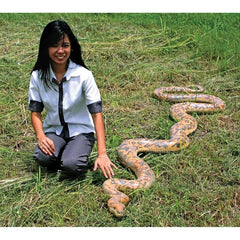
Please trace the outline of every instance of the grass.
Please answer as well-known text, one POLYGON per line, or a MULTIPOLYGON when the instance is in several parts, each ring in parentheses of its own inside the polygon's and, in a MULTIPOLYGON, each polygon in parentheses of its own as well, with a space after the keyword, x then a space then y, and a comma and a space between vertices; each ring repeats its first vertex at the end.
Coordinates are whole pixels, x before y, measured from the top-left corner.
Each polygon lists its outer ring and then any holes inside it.
MULTIPOLYGON (((211 226, 240 226, 240 201, 239 138, 240 106, 239 102, 240 78, 239 63, 240 57, 239 14, 111 14, 72 14, 68 13, 34 14, 2 14, 0 16, 0 90, 0 192, 0 226, 55 226, 122 227, 211 226), (39 168, 32 159, 32 154, 36 141, 29 117, 27 96, 30 73, 37 56, 39 38, 44 26, 50 21, 63 18, 72 27, 82 46, 84 59, 88 67, 92 70, 102 95, 108 154, 117 166, 116 177, 130 179, 134 178, 132 172, 119 164, 117 157, 117 148, 124 139, 144 137, 155 139, 169 139, 169 128, 175 123, 169 116, 170 102, 160 102, 152 97, 153 89, 162 86, 182 86, 196 84, 203 85, 206 93, 215 95, 225 100, 227 107, 223 112, 211 114, 192 114, 199 122, 198 128, 190 137, 190 147, 176 153, 142 155, 143 159, 149 164, 156 174, 156 181, 150 189, 128 192, 131 200, 127 207, 126 216, 118 220, 108 211, 107 204, 108 197, 103 193, 102 186, 104 178, 100 172, 89 171, 82 180, 60 182, 57 174, 47 173, 44 168, 39 168)), ((97 154, 95 147, 90 158, 93 162, 97 154)))

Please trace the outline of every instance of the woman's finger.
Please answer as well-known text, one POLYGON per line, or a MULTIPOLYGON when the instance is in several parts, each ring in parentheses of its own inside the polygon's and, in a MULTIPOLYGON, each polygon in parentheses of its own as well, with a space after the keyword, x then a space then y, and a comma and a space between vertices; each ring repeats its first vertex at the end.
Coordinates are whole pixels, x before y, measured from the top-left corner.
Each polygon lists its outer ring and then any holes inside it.
POLYGON ((112 166, 116 169, 118 169, 116 165, 111 162, 111 166, 112 166))

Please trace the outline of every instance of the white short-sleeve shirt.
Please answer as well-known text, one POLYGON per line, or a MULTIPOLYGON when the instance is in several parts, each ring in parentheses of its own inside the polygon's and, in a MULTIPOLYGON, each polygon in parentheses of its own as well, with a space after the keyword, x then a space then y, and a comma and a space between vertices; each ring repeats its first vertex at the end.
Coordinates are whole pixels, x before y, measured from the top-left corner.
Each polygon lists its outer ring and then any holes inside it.
POLYGON ((93 76, 92 72, 81 66, 74 63, 70 60, 68 69, 61 83, 58 83, 54 74, 50 66, 50 77, 49 86, 48 88, 40 78, 38 70, 32 72, 30 81, 29 92, 29 110, 35 112, 42 112, 43 108, 45 108, 47 115, 43 124, 43 128, 44 132, 54 132, 60 136, 64 126, 67 124, 70 137, 75 136, 81 133, 86 133, 95 132, 93 121, 90 113, 97 113, 102 111, 102 105, 100 93, 93 76))

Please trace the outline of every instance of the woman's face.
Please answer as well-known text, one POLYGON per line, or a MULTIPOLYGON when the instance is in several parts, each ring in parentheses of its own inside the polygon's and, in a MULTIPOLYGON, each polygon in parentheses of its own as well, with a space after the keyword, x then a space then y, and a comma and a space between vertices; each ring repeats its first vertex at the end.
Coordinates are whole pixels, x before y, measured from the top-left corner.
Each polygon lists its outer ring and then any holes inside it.
POLYGON ((71 50, 71 44, 69 39, 67 35, 64 35, 64 36, 59 42, 48 48, 48 53, 53 65, 59 65, 66 66, 68 60, 70 56, 71 50))

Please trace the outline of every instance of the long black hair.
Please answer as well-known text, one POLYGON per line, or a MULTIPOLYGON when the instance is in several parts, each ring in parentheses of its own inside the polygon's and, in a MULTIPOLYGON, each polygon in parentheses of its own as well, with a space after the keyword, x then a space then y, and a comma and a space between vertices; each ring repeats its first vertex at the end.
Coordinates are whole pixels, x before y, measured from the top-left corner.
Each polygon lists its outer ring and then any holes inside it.
POLYGON ((40 73, 40 77, 48 87, 48 83, 50 76, 50 60, 48 52, 48 48, 59 42, 66 35, 67 35, 70 41, 71 47, 70 59, 77 64, 78 64, 86 68, 87 68, 82 58, 81 46, 78 42, 77 38, 76 38, 68 24, 64 21, 60 20, 56 20, 51 22, 47 24, 42 33, 40 40, 38 55, 37 60, 32 70, 32 72, 36 70, 40 70, 39 73, 40 73))

